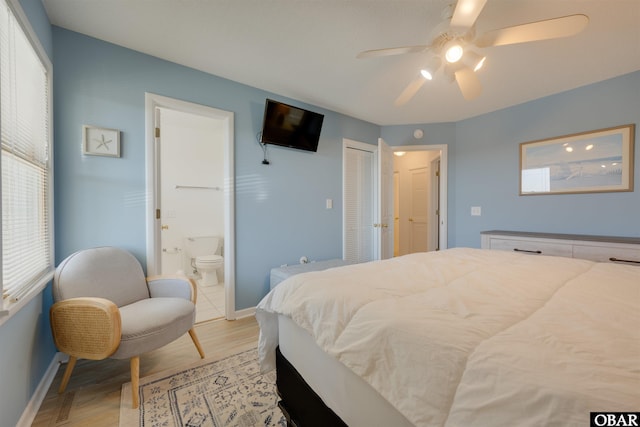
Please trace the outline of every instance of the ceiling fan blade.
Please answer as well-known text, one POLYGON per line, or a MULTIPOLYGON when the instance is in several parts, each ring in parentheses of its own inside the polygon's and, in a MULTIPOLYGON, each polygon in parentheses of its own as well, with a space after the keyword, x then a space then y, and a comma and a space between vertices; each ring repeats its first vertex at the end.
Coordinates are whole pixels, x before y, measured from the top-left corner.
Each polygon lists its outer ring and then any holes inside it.
POLYGON ((473 26, 477 18, 485 6, 487 0, 458 0, 450 24, 453 28, 469 28, 473 26))
POLYGON ((407 86, 393 103, 397 106, 401 106, 408 102, 419 90, 422 86, 426 80, 420 74, 417 78, 410 82, 407 86))
POLYGON ((403 47, 389 48, 370 50, 364 51, 359 53, 356 57, 360 59, 365 58, 396 55, 411 53, 421 53, 426 51, 430 47, 426 45, 418 45, 416 46, 407 46, 403 47))
POLYGON ((580 14, 579 14, 539 21, 490 31, 480 36, 474 43, 479 47, 485 47, 507 45, 527 42, 572 36, 582 31, 588 23, 589 19, 586 15, 580 14))
POLYGON ((458 70, 454 73, 456 81, 463 95, 466 100, 471 100, 476 98, 480 95, 482 91, 482 87, 480 82, 477 76, 473 70, 465 67, 458 70))

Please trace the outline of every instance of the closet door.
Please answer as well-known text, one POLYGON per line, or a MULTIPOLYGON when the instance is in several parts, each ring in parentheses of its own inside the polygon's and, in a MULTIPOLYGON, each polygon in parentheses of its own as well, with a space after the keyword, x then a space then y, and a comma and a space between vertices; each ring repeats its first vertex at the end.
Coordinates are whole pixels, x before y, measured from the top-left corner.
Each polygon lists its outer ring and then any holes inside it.
POLYGON ((344 153, 343 192, 344 222, 343 220, 344 235, 343 258, 351 262, 365 262, 373 260, 375 256, 374 249, 374 194, 375 172, 375 146, 368 146, 362 143, 362 147, 356 148, 351 144, 345 144, 344 153))

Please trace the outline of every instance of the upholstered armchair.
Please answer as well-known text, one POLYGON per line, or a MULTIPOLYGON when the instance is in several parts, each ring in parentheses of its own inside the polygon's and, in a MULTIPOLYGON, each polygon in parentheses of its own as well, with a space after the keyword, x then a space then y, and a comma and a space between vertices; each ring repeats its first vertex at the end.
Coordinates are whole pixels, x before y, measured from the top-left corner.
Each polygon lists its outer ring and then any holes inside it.
POLYGON ((101 247, 78 251, 65 259, 56 269, 53 285, 54 303, 49 312, 54 341, 59 350, 70 356, 59 390, 63 394, 78 358, 101 360, 106 358, 130 359, 133 408, 138 407, 139 367, 140 355, 168 344, 188 332, 201 358, 205 357, 193 327, 195 319, 196 288, 192 280, 179 276, 160 276, 145 278, 141 265, 133 255, 124 250, 112 247, 101 247))

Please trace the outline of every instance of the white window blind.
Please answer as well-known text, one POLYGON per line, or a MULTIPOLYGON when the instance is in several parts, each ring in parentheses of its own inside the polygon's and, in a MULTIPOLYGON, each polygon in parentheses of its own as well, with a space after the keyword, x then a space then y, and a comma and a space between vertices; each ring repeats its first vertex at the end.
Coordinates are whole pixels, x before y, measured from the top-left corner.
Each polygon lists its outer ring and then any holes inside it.
POLYGON ((1 178, 2 228, 1 234, 2 256, 2 293, 4 305, 18 300, 53 270, 51 216, 51 178, 50 147, 49 76, 46 68, 6 0, 0 0, 0 100, 1 178))

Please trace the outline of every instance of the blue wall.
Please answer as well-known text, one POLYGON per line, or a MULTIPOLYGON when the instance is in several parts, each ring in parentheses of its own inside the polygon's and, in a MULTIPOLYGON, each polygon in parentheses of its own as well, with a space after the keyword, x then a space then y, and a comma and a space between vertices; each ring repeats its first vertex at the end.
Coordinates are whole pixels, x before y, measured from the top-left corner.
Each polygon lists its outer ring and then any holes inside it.
POLYGON ((280 98, 276 95, 168 62, 59 28, 54 27, 55 80, 55 147, 56 257, 58 262, 77 249, 102 245, 116 245, 132 251, 144 265, 145 257, 145 91, 235 112, 236 231, 236 309, 255 306, 268 289, 269 269, 284 263, 296 263, 302 254, 313 260, 342 257, 342 206, 341 199, 342 137, 375 144, 380 133, 379 126, 290 100, 284 100, 325 114, 318 152, 312 153, 272 146, 268 148, 271 165, 262 165, 263 152, 255 137, 261 128, 265 97, 280 98), (89 157, 81 155, 81 128, 83 124, 120 129, 122 158, 89 157), (334 199, 334 209, 325 209, 326 198, 334 199))
POLYGON ((295 263, 303 254, 314 260, 341 256, 341 149, 343 137, 374 144, 379 134, 391 145, 424 144, 449 144, 449 246, 480 246, 480 231, 497 228, 519 230, 640 236, 635 216, 640 210, 638 192, 518 197, 519 143, 528 141, 634 122, 640 115, 639 72, 459 122, 381 127, 311 106, 304 106, 326 114, 318 153, 310 153, 269 146, 270 166, 261 165, 262 151, 255 139, 260 129, 264 98, 278 96, 58 28, 54 28, 56 140, 56 251, 58 261, 82 247, 117 244, 130 250, 144 263, 145 255, 144 91, 195 102, 235 113, 236 203, 236 309, 253 307, 267 291, 269 268, 285 263, 295 263), (82 123, 122 129, 122 159, 82 157, 80 149, 82 123), (411 135, 417 126, 425 131, 425 137, 417 142, 411 135), (482 206, 482 217, 470 217, 470 206, 482 206), (324 209, 325 198, 334 199, 334 210, 324 209))
POLYGON ((396 146, 427 145, 439 145, 443 144, 448 145, 448 153, 451 157, 451 150, 455 143, 455 135, 456 123, 430 123, 428 124, 385 126, 381 129, 381 136, 389 145, 396 146), (421 139, 416 139, 413 134, 416 129, 422 130, 424 134, 421 139))
POLYGON ((450 237, 455 246, 467 246, 478 247, 480 243, 479 233, 484 230, 497 229, 640 237, 640 150, 635 150, 635 192, 596 193, 564 195, 519 196, 519 143, 632 123, 636 124, 636 147, 639 142, 640 122, 640 71, 620 77, 548 97, 457 123, 455 148, 450 171, 454 178, 450 185, 449 201, 450 237), (482 216, 470 217, 470 206, 482 206, 482 216))
POLYGON ((636 167, 634 192, 601 193, 561 195, 519 196, 519 143, 632 123, 636 124, 635 140, 640 142, 640 71, 455 123, 423 124, 382 127, 381 136, 391 145, 448 144, 449 165, 448 182, 448 229, 449 247, 463 246, 480 247, 480 231, 495 229, 639 237, 640 233, 640 149, 635 149, 635 163, 636 167), (413 129, 424 129, 425 137, 418 142, 413 137, 413 129), (481 206, 483 215, 471 217, 469 210, 473 206, 481 206))

